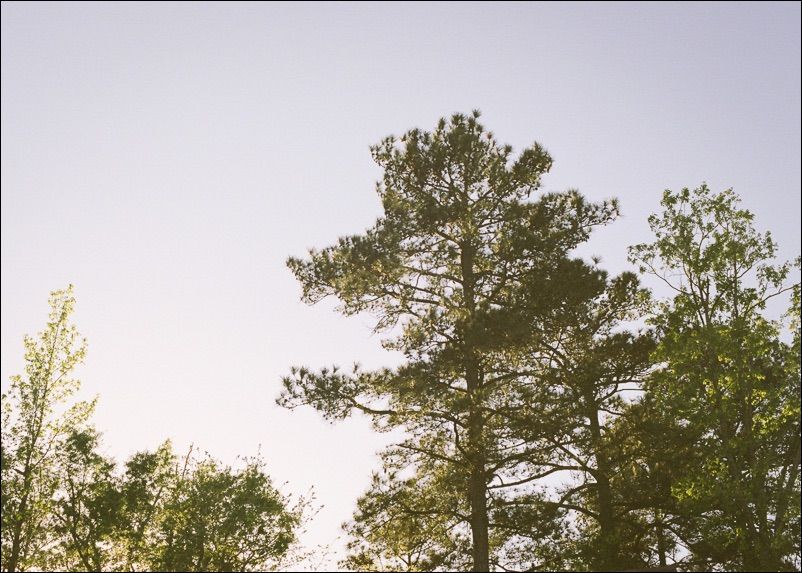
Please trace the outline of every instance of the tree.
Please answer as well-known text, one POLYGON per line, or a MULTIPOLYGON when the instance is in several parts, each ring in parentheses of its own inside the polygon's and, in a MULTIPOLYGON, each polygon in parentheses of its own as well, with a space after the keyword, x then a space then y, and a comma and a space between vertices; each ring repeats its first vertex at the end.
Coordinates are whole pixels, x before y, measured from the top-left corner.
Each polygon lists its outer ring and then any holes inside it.
POLYGON ((292 508, 288 507, 288 500, 273 487, 269 478, 263 471, 263 462, 258 458, 247 460, 244 468, 238 471, 226 467, 209 457, 197 460, 190 452, 176 471, 157 526, 158 543, 151 569, 157 571, 262 571, 274 569, 296 540, 295 532, 303 517, 304 501, 292 508))
POLYGON ((627 401, 622 395, 637 389, 651 365, 650 355, 655 342, 649 333, 636 334, 622 329, 624 321, 639 319, 649 296, 632 273, 625 273, 610 280, 604 271, 589 269, 586 285, 587 298, 554 313, 551 340, 541 340, 530 350, 536 381, 552 389, 552 400, 540 400, 553 409, 554 425, 536 430, 543 434, 543 454, 553 458, 540 461, 540 465, 565 470, 569 468, 581 476, 579 483, 571 483, 560 489, 558 503, 586 525, 582 528, 587 566, 596 571, 619 570, 638 563, 637 554, 627 550, 623 524, 628 518, 613 485, 622 461, 617 455, 619 446, 611 438, 609 430, 618 418, 627 414, 627 401), (547 367, 538 372, 536 364, 542 364, 548 359, 547 367))
POLYGON ((544 195, 537 201, 528 200, 553 161, 538 143, 526 149, 513 161, 511 147, 499 145, 478 121, 478 112, 468 116, 458 114, 440 121, 433 133, 413 129, 398 140, 390 136, 372 148, 373 159, 384 169, 383 181, 376 186, 385 212, 365 234, 341 238, 336 245, 320 251, 310 250, 308 259, 289 258, 288 265, 303 286, 303 300, 312 304, 331 294, 339 298, 344 315, 367 312, 375 315, 377 332, 398 326, 400 334, 383 342, 387 348, 403 351, 408 362, 398 368, 367 372, 357 368, 348 374, 335 367, 316 372, 296 367, 284 381, 285 389, 278 402, 288 407, 309 403, 331 419, 340 419, 357 409, 372 416, 378 428, 403 427, 410 437, 397 447, 410 453, 417 465, 436 458, 447 464, 462 489, 468 512, 463 521, 470 527, 473 570, 490 570, 491 544, 489 516, 499 488, 489 488, 490 481, 518 464, 519 457, 502 454, 515 438, 504 429, 503 411, 516 378, 509 376, 500 357, 503 347, 494 335, 504 330, 514 312, 504 306, 506 294, 520 281, 545 283, 553 299, 543 298, 541 304, 560 304, 576 278, 566 260, 571 250, 587 238, 592 229, 615 218, 617 203, 590 204, 577 192, 544 195))
POLYGON ((293 502, 274 488, 260 457, 244 459, 241 469, 232 469, 209 457, 200 458, 190 453, 180 462, 167 441, 154 452, 138 452, 125 465, 125 472, 118 474, 114 460, 100 453, 100 434, 87 423, 96 402, 79 402, 65 410, 64 403, 78 390, 79 382, 67 376, 85 355, 85 344, 69 321, 75 302, 70 288, 52 293, 50 321, 38 341, 25 337, 27 377, 13 376, 9 394, 2 397, 2 558, 2 570, 171 571, 259 571, 277 568, 291 554, 299 528, 308 518, 309 499, 303 497, 293 502))
POLYGON ((555 286, 564 289, 565 281, 543 281, 542 275, 521 283, 509 294, 504 340, 506 375, 518 382, 509 390, 516 395, 503 412, 507 432, 519 439, 519 447, 504 453, 503 462, 517 461, 516 483, 529 489, 547 475, 565 482, 563 486, 550 488, 552 495, 513 494, 502 502, 515 508, 516 520, 535 527, 538 519, 546 518, 545 527, 555 518, 554 512, 578 526, 557 544, 564 550, 558 559, 550 558, 555 568, 590 568, 594 570, 616 570, 641 563, 624 534, 623 522, 629 518, 613 486, 621 464, 618 447, 608 434, 611 426, 628 411, 626 394, 632 394, 650 367, 654 340, 650 333, 633 333, 624 328, 627 322, 641 317, 649 297, 632 272, 610 278, 606 272, 577 259, 565 262, 575 280, 569 294, 549 292, 555 286), (551 513, 539 506, 551 507, 551 513))
POLYGON ((655 358, 664 365, 652 375, 646 387, 658 407, 695 437, 695 447, 700 452, 696 464, 671 487, 682 519, 675 532, 689 546, 698 567, 721 567, 731 570, 791 570, 799 567, 792 550, 799 545, 798 508, 800 384, 798 349, 781 342, 781 325, 763 316, 767 301, 796 287, 784 285, 792 266, 770 264, 777 248, 769 233, 759 234, 752 226, 753 214, 738 207, 739 199, 730 189, 715 195, 704 185, 692 191, 665 192, 662 199, 663 215, 648 218, 656 241, 632 247, 629 254, 642 270, 660 278, 673 292, 673 299, 663 304, 653 320, 661 337, 655 358))
POLYGON ((2 435, 3 449, 2 484, 2 569, 10 572, 29 569, 36 564, 41 567, 49 546, 53 541, 52 532, 53 496, 58 486, 56 461, 67 437, 82 427, 94 408, 94 402, 78 402, 62 413, 58 411, 78 389, 80 382, 69 377, 74 367, 83 361, 87 346, 69 320, 74 308, 73 289, 71 285, 65 290, 54 291, 50 298, 51 311, 46 328, 36 339, 26 336, 24 340, 26 368, 26 376, 12 376, 9 393, 2 396, 3 423, 2 435))
POLYGON ((121 557, 122 571, 146 571, 152 569, 160 545, 159 536, 159 524, 165 512, 165 505, 176 478, 176 458, 169 439, 152 452, 146 451, 136 453, 126 462, 120 485, 122 501, 118 523, 117 543, 121 557))
POLYGON ((678 550, 680 542, 673 532, 682 521, 676 510, 676 502, 671 493, 672 486, 693 467, 699 454, 694 447, 695 437, 690 430, 673 419, 670 414, 657 407, 651 394, 647 393, 637 400, 625 404, 620 415, 612 420, 605 432, 611 470, 610 489, 615 500, 618 518, 617 528, 621 554, 626 556, 622 568, 645 567, 668 567, 678 562, 684 552, 678 550))
POLYGON ((370 490, 359 499, 353 520, 344 526, 349 538, 347 558, 341 563, 345 569, 364 571, 428 571, 443 570, 458 571, 470 568, 470 536, 463 526, 467 503, 448 464, 435 460, 418 469, 416 473, 406 478, 402 477, 403 469, 393 460, 387 459, 386 455, 385 471, 374 474, 370 490))
POLYGON ((118 479, 114 474, 115 462, 98 453, 99 435, 95 430, 89 428, 71 433, 60 452, 57 467, 59 484, 53 511, 53 530, 59 540, 59 547, 55 550, 63 570, 106 571, 117 565, 115 551, 112 550, 118 533, 119 513, 121 498, 118 479))

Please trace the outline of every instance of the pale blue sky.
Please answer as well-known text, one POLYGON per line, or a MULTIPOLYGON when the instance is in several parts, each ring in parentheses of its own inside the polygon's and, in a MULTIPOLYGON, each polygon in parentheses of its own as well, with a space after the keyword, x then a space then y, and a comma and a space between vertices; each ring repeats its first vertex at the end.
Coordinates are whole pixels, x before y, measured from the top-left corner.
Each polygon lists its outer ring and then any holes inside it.
POLYGON ((327 304, 306 308, 284 259, 368 227, 380 211, 373 183, 380 175, 367 148, 384 136, 414 127, 432 128, 439 116, 481 108, 485 125, 517 149, 539 140, 556 159, 545 190, 579 189, 593 199, 619 196, 625 216, 593 239, 586 252, 598 253, 611 270, 625 269, 625 246, 648 239, 646 216, 657 209, 661 190, 708 183, 715 191, 734 186, 763 229, 772 229, 786 259, 800 252, 800 3, 620 4, 499 3, 349 4, 126 3, 92 4, 2 2, 2 381, 23 368, 21 335, 40 330, 46 318, 48 292, 74 282, 79 303, 75 319, 90 343, 87 365, 80 370, 85 395, 101 394, 96 418, 109 452, 121 458, 171 436, 180 449, 193 442, 228 462, 261 446, 274 478, 297 493, 314 484, 325 507, 311 527, 308 543, 331 542, 367 484, 380 442, 363 419, 330 426, 311 411, 286 412, 273 404, 281 378, 292 364, 321 365, 359 360, 369 367, 390 364, 366 318, 342 318, 327 304))

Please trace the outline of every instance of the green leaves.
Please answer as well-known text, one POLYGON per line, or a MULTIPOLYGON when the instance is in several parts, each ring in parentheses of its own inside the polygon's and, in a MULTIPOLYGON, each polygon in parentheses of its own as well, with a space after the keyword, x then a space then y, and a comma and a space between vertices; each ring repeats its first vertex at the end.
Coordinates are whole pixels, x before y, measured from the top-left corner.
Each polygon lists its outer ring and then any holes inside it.
MULTIPOLYGON (((799 512, 788 503, 791 496, 799 497, 798 463, 787 453, 798 447, 799 354, 790 359, 789 348, 782 340, 780 324, 761 315, 767 300, 790 290, 798 292, 799 285, 785 286, 791 265, 772 263, 777 248, 769 233, 758 233, 752 226, 753 214, 739 208, 739 198, 730 190, 715 194, 704 185, 695 190, 663 194, 663 216, 652 216, 649 221, 657 240, 630 248, 630 259, 665 282, 676 293, 652 319, 662 337, 655 356, 664 366, 654 372, 645 389, 669 418, 681 423, 695 436, 693 463, 672 483, 677 530, 699 563, 735 570, 784 570, 795 567, 788 549, 799 536, 787 529, 786 514, 799 512)), ((676 443, 677 451, 687 445, 676 443)))
POLYGON ((80 382, 69 377, 70 372, 85 358, 86 344, 69 320, 75 304, 72 285, 65 289, 51 293, 49 321, 37 338, 24 337, 26 376, 12 376, 9 393, 2 396, 3 423, 2 433, 3 451, 2 482, 2 568, 8 571, 25 569, 48 561, 43 549, 53 542, 52 519, 54 508, 54 494, 58 486, 58 453, 71 433, 81 430, 94 409, 94 402, 77 402, 59 416, 55 414, 77 391, 80 382))
POLYGON ((757 310, 762 310, 767 300, 787 290, 782 286, 790 271, 790 264, 770 265, 777 248, 769 233, 759 234, 752 228, 753 213, 739 208, 740 198, 730 189, 716 195, 704 184, 692 192, 686 188, 676 194, 666 189, 661 203, 664 208, 662 216, 651 215, 649 222, 656 239, 653 243, 630 247, 630 260, 639 265, 640 270, 655 275, 680 296, 678 309, 692 309, 686 315, 695 315, 694 320, 704 323, 747 315, 757 310))
MULTIPOLYGON (((370 490, 358 499, 354 520, 343 526, 350 538, 348 545, 349 556, 342 562, 343 567, 374 571, 392 570, 399 571, 463 570, 471 566, 467 558, 469 537, 460 516, 466 512, 465 502, 459 494, 460 487, 464 487, 446 465, 441 463, 431 465, 413 477, 403 479, 395 472, 374 474, 370 490)), ((391 468, 394 460, 388 460, 391 468)))
POLYGON ((276 567, 295 541, 295 531, 302 520, 306 502, 289 508, 288 500, 274 488, 264 470, 264 463, 258 458, 247 460, 243 468, 236 470, 222 465, 210 457, 198 457, 190 453, 172 470, 163 499, 156 500, 158 510, 156 518, 150 526, 155 545, 148 548, 151 555, 145 565, 145 569, 165 571, 262 571, 276 567))
POLYGON ((154 452, 139 452, 126 463, 124 473, 117 472, 115 461, 101 454, 100 434, 88 424, 96 401, 65 404, 79 388, 79 382, 68 377, 74 367, 84 359, 86 344, 69 321, 75 303, 71 288, 52 294, 50 320, 37 339, 25 337, 26 376, 13 376, 9 394, 2 396, 2 567, 4 571, 34 570, 97 571, 264 571, 279 567, 293 551, 299 526, 308 519, 311 499, 302 497, 294 502, 274 488, 259 457, 244 459, 239 469, 224 466, 209 456, 199 457, 190 451, 181 461, 176 457, 168 440, 154 452))
POLYGON ((120 518, 121 497, 117 478, 114 474, 115 463, 99 454, 99 436, 91 427, 71 434, 59 452, 58 479, 62 485, 56 493, 54 513, 54 530, 60 536, 57 557, 64 570, 81 570, 96 571, 107 570, 114 565, 114 560, 108 548, 115 540, 120 518))

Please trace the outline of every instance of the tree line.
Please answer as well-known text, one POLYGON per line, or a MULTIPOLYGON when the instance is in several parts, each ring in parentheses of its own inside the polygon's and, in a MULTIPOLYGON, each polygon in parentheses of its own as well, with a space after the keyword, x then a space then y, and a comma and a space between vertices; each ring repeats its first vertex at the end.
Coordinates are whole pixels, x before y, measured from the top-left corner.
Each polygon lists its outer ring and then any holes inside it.
POLYGON ((119 469, 115 461, 102 453, 100 435, 90 422, 96 401, 72 401, 80 383, 69 374, 84 359, 87 344, 70 321, 75 302, 72 286, 51 294, 49 322, 37 338, 25 337, 26 374, 12 377, 9 392, 2 395, 2 571, 263 571, 282 566, 293 553, 298 530, 307 518, 310 498, 291 499, 274 488, 259 456, 244 458, 239 468, 233 468, 193 449, 179 456, 167 440, 155 450, 137 452, 119 469))
MULTIPOLYGON (((796 277, 800 263, 776 263, 777 246, 769 233, 760 233, 732 190, 715 193, 706 186, 662 194, 661 212, 648 217, 654 240, 628 248, 635 271, 613 275, 575 253, 597 228, 613 223, 620 212, 616 199, 593 203, 576 191, 544 193, 539 187, 553 160, 539 143, 516 154, 483 127, 477 112, 441 119, 431 132, 415 129, 370 148, 384 174, 377 187, 384 212, 369 229, 287 261, 309 305, 334 296, 343 315, 371 314, 385 348, 403 354, 401 366, 377 369, 293 366, 276 401, 289 409, 308 404, 332 422, 362 411, 377 431, 402 430, 404 438, 380 453, 382 462, 345 529, 349 540, 342 568, 366 571, 444 571, 621 570, 653 567, 685 570, 792 571, 800 568, 800 286, 796 277), (782 318, 770 318, 766 304, 776 296, 791 301, 782 318), (659 299, 640 283, 640 276, 654 277, 670 295, 659 299)), ((100 451, 100 436, 90 423, 94 401, 65 406, 79 386, 69 373, 84 358, 85 344, 68 320, 74 303, 72 288, 52 294, 50 322, 37 339, 25 338, 26 375, 13 377, 2 407, 2 570, 243 571, 285 566, 307 514, 308 499, 291 500, 272 485, 260 458, 247 458, 237 470, 193 451, 178 456, 167 441, 155 451, 135 453, 121 468, 100 451)))
POLYGON ((384 213, 364 234, 342 237, 333 245, 287 261, 310 305, 333 295, 343 314, 371 313, 386 348, 404 353, 402 366, 374 370, 294 367, 277 402, 291 408, 308 404, 333 421, 359 410, 371 418, 377 431, 402 428, 407 438, 382 453, 383 464, 346 528, 351 540, 343 566, 359 570, 430 571, 618 570, 674 566, 692 570, 791 571, 800 567, 800 386, 799 283, 787 284, 793 265, 773 264, 777 247, 769 233, 758 233, 732 190, 714 194, 707 186, 663 193, 662 212, 648 218, 655 240, 629 248, 629 258, 640 272, 660 279, 672 296, 656 301, 632 271, 614 276, 573 254, 595 229, 612 223, 619 213, 618 201, 590 202, 578 192, 542 193, 538 189, 553 160, 538 143, 513 156, 511 146, 499 144, 472 113, 440 120, 433 132, 415 129, 372 147, 373 158, 385 172, 377 187, 384 213), (793 301, 782 321, 766 317, 766 302, 787 292, 793 301))

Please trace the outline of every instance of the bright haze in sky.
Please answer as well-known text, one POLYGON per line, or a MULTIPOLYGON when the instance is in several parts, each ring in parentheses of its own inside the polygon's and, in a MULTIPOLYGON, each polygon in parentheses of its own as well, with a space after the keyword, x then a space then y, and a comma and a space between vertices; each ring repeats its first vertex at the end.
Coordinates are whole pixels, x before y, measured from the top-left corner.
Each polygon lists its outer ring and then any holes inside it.
POLYGON ((74 282, 78 301, 75 321, 90 343, 86 364, 79 369, 83 397, 101 395, 94 421, 104 435, 104 449, 119 460, 171 438, 179 452, 192 443, 229 463, 260 448, 272 476, 289 494, 315 487, 322 509, 304 539, 309 545, 332 543, 368 484, 386 436, 376 435, 361 416, 331 426, 310 408, 291 412, 274 405, 282 377, 292 365, 394 365, 399 358, 382 350, 369 316, 342 318, 331 301, 307 308, 284 259, 368 228, 382 211, 373 186, 382 173, 370 158, 369 145, 413 127, 432 129, 440 116, 480 109, 485 127, 518 150, 538 140, 556 159, 544 190, 578 189, 594 200, 618 196, 624 216, 592 238, 581 254, 598 254, 611 272, 627 269, 626 245, 649 240, 647 215, 657 210, 662 191, 707 183, 716 192, 732 186, 755 216, 758 229, 771 229, 785 260, 800 252, 800 3, 621 4, 497 3, 350 4, 208 3, 2 3, 2 381, 23 370, 22 336, 44 328, 48 292, 74 282))

